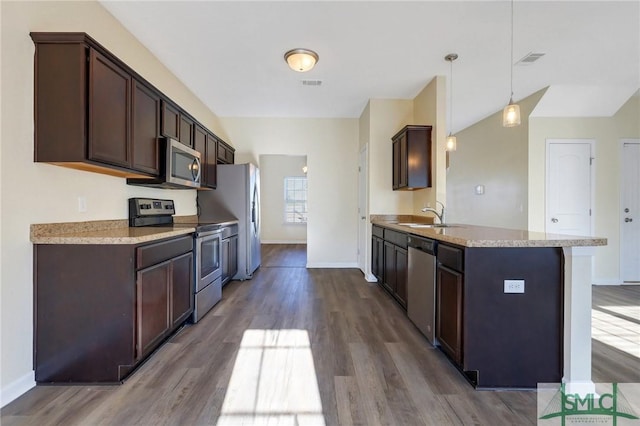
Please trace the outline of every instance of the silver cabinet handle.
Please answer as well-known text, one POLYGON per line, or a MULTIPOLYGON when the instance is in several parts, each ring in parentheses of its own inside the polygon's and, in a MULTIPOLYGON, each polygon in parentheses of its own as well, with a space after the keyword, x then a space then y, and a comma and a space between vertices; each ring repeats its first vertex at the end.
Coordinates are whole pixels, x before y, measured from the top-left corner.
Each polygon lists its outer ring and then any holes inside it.
POLYGON ((553 223, 557 223, 558 221, 558 219, 556 218, 552 218, 551 221, 553 223))

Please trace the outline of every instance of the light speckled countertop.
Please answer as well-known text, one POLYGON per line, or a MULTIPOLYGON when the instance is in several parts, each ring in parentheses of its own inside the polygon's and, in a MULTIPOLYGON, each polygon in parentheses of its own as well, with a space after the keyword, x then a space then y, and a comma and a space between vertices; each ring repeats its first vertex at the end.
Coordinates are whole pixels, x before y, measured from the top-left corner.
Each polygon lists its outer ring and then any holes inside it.
POLYGON ((31 224, 30 240, 34 244, 136 244, 185 235, 195 232, 195 227, 144 227, 132 228, 128 226, 128 220, 113 220, 110 221, 72 222, 65 223, 31 224))
MULTIPOLYGON (((607 244, 607 238, 573 236, 523 230, 517 230, 461 224, 454 224, 446 228, 414 228, 404 225, 399 225, 397 220, 388 216, 371 216, 372 224, 403 232, 454 244, 466 247, 572 247, 603 246, 607 244)), ((400 218, 400 223, 411 222, 419 222, 409 216, 400 218)))

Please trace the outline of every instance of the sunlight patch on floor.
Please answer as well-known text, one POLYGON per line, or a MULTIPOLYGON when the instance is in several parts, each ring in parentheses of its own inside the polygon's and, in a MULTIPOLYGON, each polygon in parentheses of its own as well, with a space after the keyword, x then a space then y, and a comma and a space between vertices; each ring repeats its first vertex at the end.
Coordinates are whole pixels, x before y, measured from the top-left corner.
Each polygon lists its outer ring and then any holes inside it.
POLYGON ((284 329, 286 330, 245 330, 218 421, 216 426, 257 425, 325 425, 321 402, 308 333, 306 330, 284 329))
MULTIPOLYGON (((601 342, 614 347, 631 355, 640 358, 640 324, 636 322, 625 319, 597 310, 592 310, 592 337, 601 342)), ((620 309, 622 315, 626 308, 620 307, 602 307, 611 311, 618 312, 613 308, 620 309)), ((632 315, 623 314, 632 317, 633 316, 632 315)))

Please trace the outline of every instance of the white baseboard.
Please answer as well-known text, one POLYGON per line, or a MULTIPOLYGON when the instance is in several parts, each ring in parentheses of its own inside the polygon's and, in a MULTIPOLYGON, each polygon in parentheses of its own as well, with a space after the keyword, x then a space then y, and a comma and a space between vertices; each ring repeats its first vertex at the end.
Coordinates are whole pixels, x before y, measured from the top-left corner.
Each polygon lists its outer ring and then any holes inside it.
POLYGON ((365 280, 368 282, 377 282, 377 278, 372 274, 365 274, 365 280))
POLYGON ((297 240, 261 240, 261 244, 307 244, 307 241, 303 240, 295 241, 297 240))
POLYGON ((618 279, 596 279, 598 280, 593 280, 593 285, 604 286, 612 286, 625 284, 618 279))
POLYGON ((317 262, 315 263, 307 263, 306 268, 344 268, 342 269, 351 268, 358 268, 358 264, 355 262, 317 262))
POLYGON ((35 378, 35 372, 31 371, 20 378, 9 384, 0 390, 0 407, 3 407, 11 402, 28 391, 36 385, 35 378))

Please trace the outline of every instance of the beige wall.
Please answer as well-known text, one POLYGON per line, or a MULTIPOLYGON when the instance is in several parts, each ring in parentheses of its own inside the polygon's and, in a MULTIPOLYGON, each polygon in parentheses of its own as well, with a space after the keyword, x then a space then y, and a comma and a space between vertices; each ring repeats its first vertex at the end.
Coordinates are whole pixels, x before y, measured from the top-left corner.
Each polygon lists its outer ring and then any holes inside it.
POLYGON ((75 31, 86 32, 192 114, 200 121, 223 138, 227 137, 215 116, 182 84, 107 12, 96 2, 4 2, 0 3, 1 12, 2 54, 1 104, 2 122, 0 149, 1 155, 0 217, 1 241, 0 248, 2 269, 0 276, 1 298, 1 342, 0 387, 3 404, 33 385, 33 301, 32 246, 29 240, 29 225, 35 223, 82 221, 105 219, 125 219, 127 215, 127 198, 137 196, 147 196, 176 199, 177 215, 195 214, 195 190, 179 191, 156 190, 127 186, 123 179, 33 162, 33 64, 34 46, 29 36, 29 31, 75 31), (77 206, 79 196, 86 197, 88 210, 84 213, 78 213, 77 206))
POLYGON ((414 111, 414 124, 428 124, 433 126, 432 133, 432 163, 435 167, 432 171, 433 187, 413 192, 413 213, 417 215, 434 216, 430 213, 423 213, 419 210, 425 207, 436 207, 436 200, 447 205, 446 188, 446 153, 445 149, 446 139, 446 78, 442 76, 437 76, 423 89, 413 101, 414 111))
POLYGON ((357 259, 357 175, 358 153, 358 119, 298 119, 276 118, 221 118, 222 124, 234 142, 239 159, 257 159, 264 154, 289 155, 306 155, 308 168, 308 208, 307 239, 307 261, 309 267, 355 267, 357 259))
POLYGON ((620 138, 640 138, 640 96, 636 95, 628 100, 613 117, 593 118, 532 118, 530 124, 529 161, 529 215, 528 228, 543 231, 545 227, 545 217, 546 139, 595 139, 595 166, 594 235, 608 238, 608 246, 596 248, 594 263, 594 283, 603 284, 620 284, 620 270, 619 266, 620 242, 619 216, 620 200, 620 138))
POLYGON ((519 127, 507 128, 502 127, 502 110, 457 133, 457 151, 450 153, 450 167, 447 174, 448 222, 461 223, 517 229, 527 229, 528 197, 528 159, 529 115, 545 91, 540 91, 519 102, 521 111, 522 123, 519 127), (476 195, 474 191, 475 185, 485 185, 485 195, 476 195))
POLYGON ((391 137, 406 125, 413 124, 413 100, 385 99, 372 99, 369 103, 370 118, 369 143, 369 214, 410 214, 413 208, 413 194, 409 191, 392 191, 392 146, 391 137))
MULTIPOLYGON (((368 143, 368 191, 367 195, 368 207, 367 211, 368 215, 383 214, 403 214, 430 215, 420 212, 420 209, 428 205, 435 205, 436 199, 446 203, 446 159, 445 155, 446 103, 446 94, 445 77, 438 76, 428 83, 422 91, 413 100, 387 99, 371 99, 363 111, 359 119, 359 144, 361 148, 368 143), (432 176, 434 180, 432 188, 410 191, 392 191, 392 146, 391 137, 408 124, 421 124, 432 125, 432 150, 434 170, 432 176)), ((371 244, 371 228, 367 227, 366 241, 365 266, 367 278, 374 279, 370 272, 371 244)))
POLYGON ((261 199, 261 242, 266 243, 306 243, 307 225, 298 223, 294 224, 284 222, 284 209, 285 205, 284 194, 284 177, 306 177, 302 169, 306 164, 306 156, 282 155, 259 155, 261 199))

